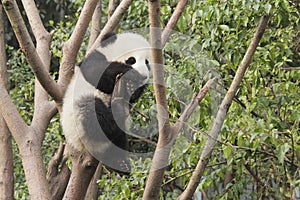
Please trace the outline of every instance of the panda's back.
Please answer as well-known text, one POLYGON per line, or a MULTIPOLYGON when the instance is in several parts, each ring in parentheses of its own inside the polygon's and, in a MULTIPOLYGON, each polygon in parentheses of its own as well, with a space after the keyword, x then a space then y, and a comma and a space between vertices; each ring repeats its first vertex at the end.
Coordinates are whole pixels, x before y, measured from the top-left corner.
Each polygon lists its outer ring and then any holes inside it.
POLYGON ((95 130, 98 123, 95 112, 95 97, 101 100, 105 106, 109 107, 110 101, 110 95, 105 94, 95 88, 85 80, 79 68, 76 65, 74 75, 71 81, 65 94, 64 101, 62 109, 61 118, 61 122, 64 134, 69 145, 80 151, 85 151, 84 143, 84 139, 86 130, 87 129, 86 124, 83 124, 84 120, 89 119, 89 121, 95 125, 88 127, 92 132, 93 126, 95 130))

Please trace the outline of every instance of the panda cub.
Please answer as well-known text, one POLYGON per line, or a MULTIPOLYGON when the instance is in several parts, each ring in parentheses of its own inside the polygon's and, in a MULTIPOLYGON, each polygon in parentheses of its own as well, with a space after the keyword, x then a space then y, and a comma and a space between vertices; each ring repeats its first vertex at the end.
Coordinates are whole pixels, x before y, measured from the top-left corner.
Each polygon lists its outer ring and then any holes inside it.
POLYGON ((91 52, 82 62, 80 65, 75 67, 75 72, 64 96, 61 118, 61 122, 64 134, 68 144, 79 151, 89 153, 103 164, 119 172, 129 173, 131 169, 127 154, 128 144, 127 137, 125 131, 125 121, 128 114, 128 109, 124 108, 124 101, 127 101, 127 105, 137 100, 141 95, 149 79, 150 73, 150 63, 151 55, 149 42, 143 36, 133 33, 127 33, 117 34, 108 33, 104 38, 99 47, 91 52))

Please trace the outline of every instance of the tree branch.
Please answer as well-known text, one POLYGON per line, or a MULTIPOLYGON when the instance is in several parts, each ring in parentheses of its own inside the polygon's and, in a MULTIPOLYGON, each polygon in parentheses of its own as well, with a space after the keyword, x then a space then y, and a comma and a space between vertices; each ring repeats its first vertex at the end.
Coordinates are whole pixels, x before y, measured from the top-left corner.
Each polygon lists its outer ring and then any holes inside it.
POLYGON ((250 63, 259 42, 263 35, 267 25, 269 19, 269 15, 264 15, 261 19, 260 23, 254 36, 239 66, 235 76, 231 85, 228 91, 221 104, 211 130, 209 134, 210 135, 207 139, 203 150, 198 163, 185 191, 177 198, 181 200, 186 199, 191 199, 195 191, 198 186, 207 164, 214 148, 217 139, 220 132, 228 110, 237 91, 242 80, 246 70, 250 63))
POLYGON ((172 128, 173 129, 172 133, 174 134, 173 137, 176 137, 183 127, 183 126, 187 121, 190 117, 199 104, 205 96, 211 87, 215 80, 215 78, 212 78, 205 84, 199 92, 199 93, 194 96, 192 100, 186 108, 185 110, 180 117, 176 122, 172 128))
MULTIPOLYGON (((120 3, 120 0, 111 0, 109 1, 108 12, 108 19, 110 19, 113 14, 120 3)), ((112 31, 116 33, 118 32, 119 24, 117 24, 117 25, 112 31)))
POLYGON ((118 7, 116 9, 112 16, 110 17, 108 21, 105 25, 100 34, 97 38, 95 42, 92 46, 88 51, 87 54, 88 54, 99 46, 104 35, 111 31, 113 31, 117 26, 121 18, 124 13, 132 3, 132 0, 122 0, 118 7))
POLYGON ((68 167, 66 163, 67 159, 68 161, 68 156, 65 149, 65 145, 61 142, 59 148, 56 153, 52 158, 49 163, 48 171, 47 176, 47 181, 49 182, 51 194, 52 194, 52 199, 62 199, 63 196, 65 192, 67 185, 68 184, 71 172, 68 167))
MULTIPOLYGON (((173 127, 170 127, 165 89, 164 84, 164 71, 162 63, 162 53, 161 38, 163 38, 165 43, 171 31, 166 30, 163 37, 161 34, 159 26, 160 22, 160 1, 149 1, 149 12, 151 29, 150 30, 150 34, 152 49, 152 56, 153 60, 152 63, 154 88, 157 106, 157 113, 159 124, 159 137, 157 147, 155 151, 143 198, 144 199, 158 199, 163 176, 164 174, 164 169, 167 164, 170 151, 178 134, 187 120, 211 87, 215 79, 210 79, 197 95, 195 95, 191 102, 173 127)), ((183 9, 186 2, 181 1, 177 8, 178 9, 170 20, 168 27, 170 28, 175 25, 180 15, 183 9)))
MULTIPOLYGON (((95 8, 97 4, 98 0, 87 0, 84 5, 81 13, 74 29, 74 31, 68 41, 64 43, 63 48, 63 54, 62 61, 59 72, 59 77, 58 84, 65 90, 69 83, 73 75, 74 65, 75 67, 76 57, 78 52, 80 48, 86 32, 90 21, 94 12, 95 8)), ((59 105, 59 110, 61 109, 61 105, 59 105)))
MULTIPOLYGON (((49 32, 45 28, 39 15, 39 12, 33 0, 22 0, 23 5, 29 21, 31 28, 36 39, 36 50, 38 55, 41 59, 44 64, 42 67, 46 67, 43 69, 48 72, 50 67, 51 57, 50 48, 51 36, 49 32)), ((31 128, 38 130, 39 136, 42 140, 44 138, 44 134, 47 127, 50 121, 53 116, 57 111, 54 103, 49 102, 48 97, 48 93, 44 89, 38 80, 36 80, 35 83, 34 108, 34 113, 31 128)))
MULTIPOLYGON (((11 135, 5 122, 0 112, 0 150, 1 154, 0 161, 0 199, 14 199, 14 185, 13 164, 13 157, 12 144, 11 135)), ((8 84, 7 67, 6 63, 5 42, 3 11, 3 8, 0 4, 0 82, 1 80, 8 91, 8 84)))
POLYGON ((91 155, 75 151, 76 150, 70 150, 70 146, 68 146, 72 161, 72 171, 70 179, 63 199, 66 200, 80 200, 84 199, 89 185, 92 178, 98 165, 99 161, 97 160, 93 157, 91 155))
POLYGON ((45 67, 34 46, 22 17, 15 0, 2 0, 5 10, 13 28, 23 52, 35 75, 49 95, 52 96, 55 101, 61 101, 63 95, 61 90, 56 83, 45 69, 45 67))
POLYGON ((176 8, 167 24, 163 31, 162 36, 162 47, 164 47, 171 33, 171 32, 177 23, 188 1, 189 0, 180 0, 177 5, 176 8))
POLYGON ((101 22, 102 6, 102 2, 103 1, 99 0, 93 14, 92 19, 92 25, 91 27, 89 40, 88 47, 87 49, 89 50, 92 46, 94 42, 95 42, 101 31, 101 22))
POLYGON ((22 137, 23 139, 24 133, 28 133, 28 127, 23 120, 20 115, 17 109, 11 100, 8 93, 7 92, 4 84, 3 81, 0 81, 0 112, 5 120, 8 127, 16 140, 17 143, 22 142, 22 137))
POLYGON ((146 186, 143 196, 143 199, 159 199, 159 193, 164 173, 165 167, 167 166, 169 154, 174 141, 172 137, 171 130, 168 113, 168 109, 166 97, 166 93, 164 83, 164 75, 163 62, 161 40, 160 17, 160 0, 149 0, 148 3, 149 7, 150 29, 150 38, 152 49, 152 61, 151 63, 153 75, 153 83, 155 95, 157 110, 157 116, 159 128, 159 136, 157 145, 152 161, 151 167, 146 186))
POLYGON ((99 161, 99 163, 92 179, 90 182, 88 189, 86 193, 85 200, 94 200, 98 199, 99 194, 100 190, 99 192, 99 187, 97 183, 97 180, 102 176, 103 168, 102 164, 99 161))
POLYGON ((120 0, 109 0, 108 13, 108 19, 112 16, 114 12, 120 3, 120 0))

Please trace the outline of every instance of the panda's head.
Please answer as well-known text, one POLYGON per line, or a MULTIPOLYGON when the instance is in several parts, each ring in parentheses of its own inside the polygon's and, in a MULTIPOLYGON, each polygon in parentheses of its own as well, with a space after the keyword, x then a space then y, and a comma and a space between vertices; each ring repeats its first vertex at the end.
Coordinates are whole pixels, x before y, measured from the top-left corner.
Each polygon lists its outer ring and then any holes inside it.
POLYGON ((100 46, 96 50, 105 56, 109 62, 117 62, 124 63, 131 66, 134 69, 141 75, 145 77, 145 83, 147 82, 150 76, 150 72, 151 68, 150 67, 151 53, 150 49, 151 47, 148 41, 142 36, 138 34, 132 33, 127 33, 117 34, 110 33, 105 35, 100 46))
POLYGON ((116 85, 117 81, 121 79, 122 84, 118 86, 127 90, 128 95, 131 96, 130 102, 137 100, 142 93, 145 86, 144 85, 149 81, 151 67, 150 66, 151 55, 150 44, 143 36, 133 33, 127 33, 117 34, 110 33, 105 35, 99 47, 94 50, 84 59, 80 65, 80 70, 86 81, 99 90, 107 94, 112 94, 116 85))

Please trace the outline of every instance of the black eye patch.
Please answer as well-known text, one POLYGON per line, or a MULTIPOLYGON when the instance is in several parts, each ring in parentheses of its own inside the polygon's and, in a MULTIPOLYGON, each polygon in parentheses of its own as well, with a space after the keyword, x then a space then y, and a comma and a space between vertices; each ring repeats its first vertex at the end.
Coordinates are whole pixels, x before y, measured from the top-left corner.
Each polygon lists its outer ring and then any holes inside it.
POLYGON ((126 64, 131 65, 135 64, 136 63, 136 59, 133 57, 129 57, 125 62, 126 64))
POLYGON ((148 60, 146 58, 145 63, 146 65, 149 71, 150 71, 150 65, 148 60))

